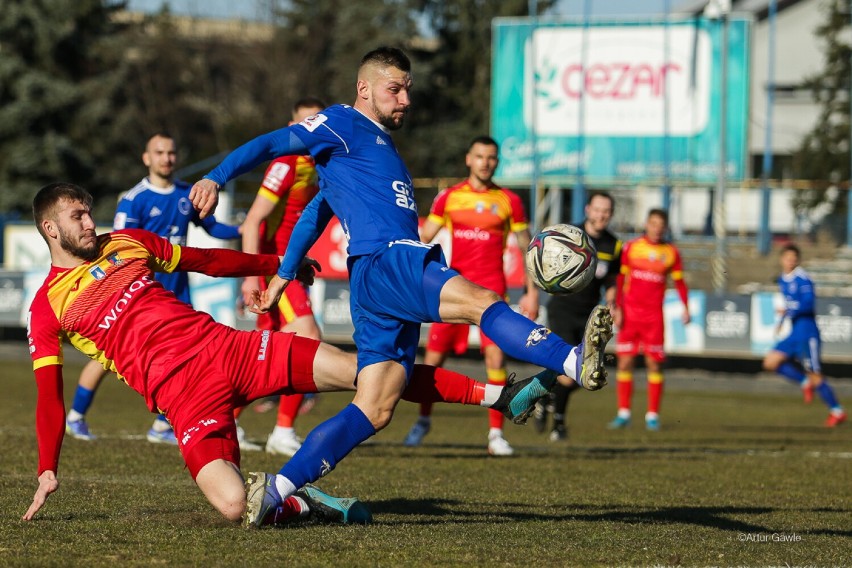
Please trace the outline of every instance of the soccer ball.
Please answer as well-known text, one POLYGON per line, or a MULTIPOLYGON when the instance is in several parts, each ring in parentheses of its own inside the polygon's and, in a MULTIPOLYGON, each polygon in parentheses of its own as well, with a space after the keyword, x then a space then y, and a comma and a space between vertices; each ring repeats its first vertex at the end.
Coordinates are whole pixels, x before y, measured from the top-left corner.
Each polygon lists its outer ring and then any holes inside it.
POLYGON ((595 274, 597 263, 597 253, 592 241, 582 229, 568 224, 558 224, 545 228, 532 239, 525 256, 526 268, 533 281, 540 289, 553 294, 571 294, 583 290, 592 280, 595 274))

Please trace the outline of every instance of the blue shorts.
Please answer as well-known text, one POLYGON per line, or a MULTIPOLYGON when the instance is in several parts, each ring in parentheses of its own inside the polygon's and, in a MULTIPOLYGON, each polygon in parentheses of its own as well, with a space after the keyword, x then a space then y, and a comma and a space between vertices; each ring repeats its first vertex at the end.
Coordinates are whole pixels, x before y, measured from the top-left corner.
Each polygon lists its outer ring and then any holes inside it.
POLYGON ((802 361, 806 369, 817 373, 821 373, 820 353, 821 353, 821 341, 818 329, 815 323, 809 325, 810 322, 797 322, 794 325, 790 335, 780 341, 774 346, 774 350, 784 353, 789 357, 802 361))
POLYGON ((421 323, 439 321, 440 291, 447 281, 459 273, 448 268, 441 247, 410 240, 392 242, 374 254, 349 257, 348 264, 350 279, 350 306, 355 332, 353 337, 357 348, 358 371, 371 364, 387 361, 397 361, 405 367, 408 379, 411 375, 419 341, 421 323))

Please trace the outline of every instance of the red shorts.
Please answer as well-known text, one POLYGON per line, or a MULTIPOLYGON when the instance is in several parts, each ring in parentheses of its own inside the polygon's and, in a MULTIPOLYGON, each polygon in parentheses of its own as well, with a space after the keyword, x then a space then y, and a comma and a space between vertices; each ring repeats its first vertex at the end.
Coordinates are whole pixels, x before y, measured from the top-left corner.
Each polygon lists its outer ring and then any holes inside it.
POLYGON ((616 340, 616 355, 634 356, 642 352, 648 357, 657 362, 663 362, 666 358, 664 350, 664 319, 658 318, 638 319, 640 318, 629 319, 625 317, 623 325, 618 332, 616 340))
MULTIPOLYGON (((266 330, 279 330, 296 319, 303 316, 313 316, 312 307, 309 295, 309 289, 299 281, 293 281, 287 287, 278 303, 278 309, 258 315, 256 325, 257 329, 266 330)), ((262 278, 261 283, 262 292, 267 288, 267 281, 262 278)))
POLYGON ((222 326, 223 332, 192 359, 180 366, 152 395, 158 408, 170 421, 177 437, 179 448, 194 480, 203 466, 217 459, 224 459, 240 466, 240 457, 233 410, 255 400, 273 395, 315 391, 313 376, 313 361, 320 342, 286 333, 271 331, 239 331, 222 326))
MULTIPOLYGON (((461 355, 467 351, 470 325, 466 324, 453 324, 440 322, 431 323, 426 349, 444 354, 452 351, 457 355, 461 355)), ((494 345, 494 342, 487 337, 480 329, 480 351, 484 351, 488 345, 494 345)))

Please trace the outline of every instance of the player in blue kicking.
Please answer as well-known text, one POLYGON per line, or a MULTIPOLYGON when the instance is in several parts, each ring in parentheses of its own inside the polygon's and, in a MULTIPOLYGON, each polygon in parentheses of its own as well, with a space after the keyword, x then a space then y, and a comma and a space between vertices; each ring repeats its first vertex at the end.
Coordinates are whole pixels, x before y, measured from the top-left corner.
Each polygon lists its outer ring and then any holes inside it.
MULTIPOLYGON (((235 239, 240 237, 239 227, 220 223, 212 216, 201 219, 189 200, 190 187, 188 183, 173 179, 178 157, 175 142, 171 135, 159 131, 148 139, 141 159, 148 170, 148 176, 123 195, 118 204, 114 220, 114 229, 139 228, 153 232, 167 239, 173 244, 185 246, 190 223, 200 226, 211 236, 221 239, 235 239)), ((85 416, 93 401, 97 388, 108 371, 98 362, 90 361, 83 369, 66 422, 66 433, 77 439, 90 441, 96 438, 89 430, 85 416)), ((184 272, 155 273, 154 278, 175 294, 179 300, 191 305, 188 274, 184 272)), ((177 441, 173 429, 164 416, 158 415, 146 436, 149 442, 177 445, 177 441)))
MULTIPOLYGON (((214 209, 220 185, 266 160, 285 155, 310 153, 317 166, 320 190, 299 219, 278 273, 262 296, 258 293, 253 311, 263 312, 273 306, 294 276, 296 268, 333 215, 337 215, 348 238, 351 310, 358 353, 357 391, 352 403, 307 435, 302 447, 277 475, 250 474, 247 482, 248 504, 244 522, 248 527, 262 522, 263 515, 300 486, 328 473, 356 446, 387 425, 410 376, 418 344, 420 323, 437 321, 478 325, 507 355, 547 368, 525 387, 539 399, 555 384, 556 375, 564 374, 591 391, 606 384, 603 350, 612 333, 609 310, 600 306, 590 316, 581 346, 571 347, 547 329, 512 311, 496 293, 471 283, 447 266, 441 248, 418 241, 418 216, 409 173, 395 147, 390 134, 401 127, 410 105, 411 76, 409 59, 399 49, 383 47, 366 54, 358 69, 355 105, 334 105, 298 124, 260 136, 235 150, 215 169, 193 187, 191 198, 203 217, 214 209)), ((523 422, 532 410, 532 404, 516 419, 523 422)))
POLYGON ((778 373, 801 387, 807 404, 811 401, 813 391, 817 392, 831 412, 825 423, 826 427, 835 427, 847 420, 847 415, 837 400, 833 390, 826 381, 821 369, 820 352, 821 343, 819 331, 815 319, 816 294, 813 283, 808 274, 799 266, 801 257, 799 248, 791 243, 783 247, 780 256, 782 273, 778 280, 781 293, 785 300, 785 308, 778 323, 777 330, 786 318, 790 319, 793 328, 788 336, 777 343, 764 359, 763 366, 766 370, 778 373))

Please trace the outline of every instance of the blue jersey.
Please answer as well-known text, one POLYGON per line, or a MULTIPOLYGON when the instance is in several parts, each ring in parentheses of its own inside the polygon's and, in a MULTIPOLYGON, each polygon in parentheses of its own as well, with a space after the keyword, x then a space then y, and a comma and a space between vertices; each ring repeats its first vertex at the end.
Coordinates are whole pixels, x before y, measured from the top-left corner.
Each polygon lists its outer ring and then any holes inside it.
POLYGON ((348 105, 334 105, 296 125, 277 130, 258 137, 235 150, 206 177, 221 184, 265 161, 283 155, 311 154, 315 161, 319 179, 319 194, 309 203, 296 226, 279 273, 283 277, 292 279, 301 260, 334 214, 338 217, 347 236, 349 255, 354 256, 369 254, 397 240, 418 240, 418 216, 409 173, 397 151, 388 130, 348 105))
MULTIPOLYGON (((122 197, 118 205, 114 221, 114 229, 139 228, 153 232, 175 244, 185 246, 190 222, 205 229, 212 236, 222 239, 239 238, 239 233, 237 227, 219 223, 211 216, 201 220, 189 199, 190 185, 184 182, 178 181, 168 188, 160 188, 151 184, 147 177, 143 179, 122 197)), ((191 303, 188 282, 188 276, 184 271, 173 273, 155 273, 155 278, 184 302, 191 303)))
POLYGON ((293 132, 306 146, 315 160, 319 177, 320 195, 340 220, 349 241, 349 255, 368 254, 396 240, 418 240, 418 217, 410 175, 392 140, 388 130, 348 105, 335 105, 293 127, 293 132))
POLYGON ((816 298, 813 282, 808 274, 800 267, 796 267, 791 273, 782 275, 778 279, 779 289, 785 300, 785 316, 790 318, 794 323, 797 319, 804 318, 814 319, 816 298))
POLYGON ((801 267, 797 267, 791 273, 780 276, 778 280, 780 291, 785 301, 785 312, 784 316, 790 318, 792 325, 791 337, 801 340, 813 337, 819 338, 819 333, 815 319, 815 312, 816 296, 813 283, 809 275, 801 267))

